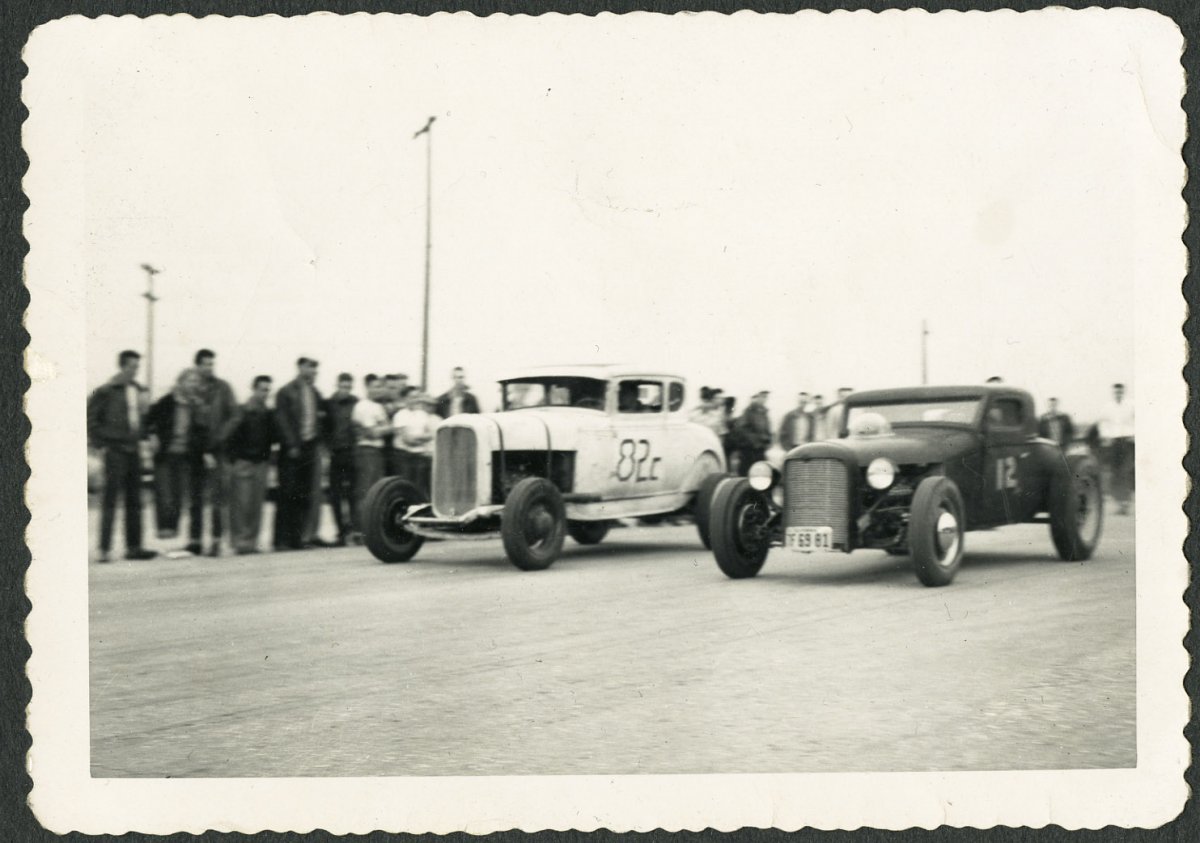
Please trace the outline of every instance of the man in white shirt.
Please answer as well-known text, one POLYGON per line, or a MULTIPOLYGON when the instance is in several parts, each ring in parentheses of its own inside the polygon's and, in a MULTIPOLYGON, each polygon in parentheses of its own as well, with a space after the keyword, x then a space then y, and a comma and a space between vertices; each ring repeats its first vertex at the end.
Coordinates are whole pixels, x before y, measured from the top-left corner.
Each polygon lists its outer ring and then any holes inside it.
POLYGON ((430 493, 430 484, 434 431, 441 419, 433 412, 435 404, 432 398, 415 387, 410 387, 407 406, 396 413, 391 422, 395 432, 393 445, 400 462, 401 474, 428 497, 430 493))
POLYGON ((386 389, 385 382, 372 373, 364 378, 366 397, 355 402, 351 415, 351 421, 355 434, 355 495, 357 503, 355 512, 359 522, 355 528, 362 532, 363 501, 370 488, 384 476, 384 439, 392 430, 387 411, 380 401, 386 389))
POLYGON ((1127 514, 1134 486, 1135 451, 1134 446, 1134 403, 1126 398, 1124 384, 1116 382, 1113 386, 1113 399, 1099 419, 1098 430, 1102 449, 1107 453, 1111 474, 1111 491, 1118 505, 1118 514, 1127 514))

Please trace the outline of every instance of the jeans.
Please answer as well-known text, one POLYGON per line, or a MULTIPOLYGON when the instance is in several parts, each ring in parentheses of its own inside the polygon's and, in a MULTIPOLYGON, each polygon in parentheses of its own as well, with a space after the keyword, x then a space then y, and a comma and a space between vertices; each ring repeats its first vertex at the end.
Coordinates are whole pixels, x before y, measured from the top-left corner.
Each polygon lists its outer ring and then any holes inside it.
POLYGON ((330 456, 328 480, 329 484, 329 499, 337 529, 339 538, 345 540, 354 529, 357 522, 357 506, 355 476, 356 472, 354 449, 338 449, 331 451, 330 456))
POLYGON ((265 497, 268 465, 265 461, 257 462, 235 458, 230 467, 230 531, 232 546, 239 551, 251 551, 256 549, 261 530, 263 506, 265 497))
POLYGON ((290 455, 286 448, 280 452, 278 463, 278 482, 273 542, 275 547, 297 549, 303 546, 303 534, 313 497, 313 476, 316 469, 317 442, 313 440, 299 446, 296 456, 290 455))
POLYGON ((1134 487, 1135 455, 1134 440, 1128 437, 1119 437, 1112 440, 1109 449, 1109 457, 1111 473, 1111 492, 1113 497, 1119 504, 1127 505, 1131 498, 1134 487))
POLYGON ((104 454, 105 472, 105 482, 102 499, 100 550, 106 552, 111 550, 113 526, 118 498, 123 501, 126 552, 142 548, 141 460, 137 450, 128 451, 113 447, 107 447, 104 454))
POLYGON ((207 502, 211 511, 211 537, 214 542, 220 542, 224 532, 224 512, 227 502, 228 466, 223 457, 216 457, 217 462, 211 469, 206 466, 202 454, 187 457, 187 469, 189 493, 189 540, 194 543, 202 542, 204 522, 204 510, 207 502))
POLYGON ((177 533, 184 494, 185 483, 188 472, 188 458, 185 454, 161 453, 155 457, 154 483, 155 519, 157 530, 161 532, 177 533))

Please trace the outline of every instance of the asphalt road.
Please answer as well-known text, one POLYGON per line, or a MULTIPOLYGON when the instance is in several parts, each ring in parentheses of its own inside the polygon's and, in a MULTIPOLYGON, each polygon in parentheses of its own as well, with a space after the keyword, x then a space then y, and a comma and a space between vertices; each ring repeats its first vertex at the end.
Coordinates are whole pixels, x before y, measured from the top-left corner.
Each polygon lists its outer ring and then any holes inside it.
POLYGON ((599 547, 572 545, 549 571, 523 574, 505 561, 499 541, 430 543, 407 565, 382 565, 361 548, 213 559, 197 558, 89 565, 93 776, 299 776, 577 774, 1046 769, 1135 765, 1134 519, 1110 515, 1097 557, 1083 564, 1056 561, 1046 526, 1029 525, 967 535, 967 559, 951 587, 922 588, 903 560, 877 552, 802 556, 775 549, 757 579, 726 580, 688 526, 615 528, 599 547))

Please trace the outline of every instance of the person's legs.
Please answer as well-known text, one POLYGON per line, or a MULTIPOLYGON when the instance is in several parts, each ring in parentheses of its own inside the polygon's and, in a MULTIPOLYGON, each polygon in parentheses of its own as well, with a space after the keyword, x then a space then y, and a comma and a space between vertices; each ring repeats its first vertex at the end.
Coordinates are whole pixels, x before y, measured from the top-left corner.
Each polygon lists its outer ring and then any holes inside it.
POLYGON ((126 455, 122 481, 124 492, 124 513, 126 548, 126 553, 140 551, 142 547, 142 496, 141 492, 142 476, 140 455, 136 452, 126 455))
POLYGON ((278 459, 273 538, 274 549, 286 549, 294 543, 288 533, 289 527, 292 520, 291 510, 293 506, 292 497, 294 493, 295 458, 289 456, 285 450, 281 450, 278 459))
POLYGON ((201 455, 188 455, 186 461, 187 486, 188 490, 189 539, 187 550, 200 554, 204 523, 204 509, 207 481, 207 472, 201 455))
POLYGON ((247 547, 251 550, 257 550, 258 542, 262 527, 262 516, 265 498, 268 468, 266 461, 258 463, 248 463, 249 468, 247 482, 249 493, 247 498, 246 521, 246 533, 247 547))
POLYGON ((346 449, 331 451, 329 474, 329 493, 330 503, 337 528, 339 540, 344 541, 353 528, 354 492, 354 460, 353 451, 346 449))
POLYGON ((249 538, 249 514, 252 491, 250 467, 251 463, 241 459, 233 459, 229 467, 229 509, 230 543, 234 550, 239 552, 247 550, 251 545, 249 538))
POLYGON ((229 479, 229 463, 223 455, 215 455, 216 464, 209 472, 209 488, 211 512, 211 524, 212 540, 215 547, 219 545, 224 534, 224 527, 228 503, 229 479))
POLYGON ((314 444, 312 452, 313 456, 309 476, 310 480, 308 497, 301 521, 300 536, 302 545, 311 545, 315 543, 320 543, 319 530, 324 499, 324 491, 322 485, 322 454, 320 448, 314 444))
POLYGON ((110 447, 105 449, 104 458, 105 479, 101 505, 101 520, 99 549, 103 558, 111 551, 112 535, 115 510, 121 487, 121 456, 116 448, 110 447))

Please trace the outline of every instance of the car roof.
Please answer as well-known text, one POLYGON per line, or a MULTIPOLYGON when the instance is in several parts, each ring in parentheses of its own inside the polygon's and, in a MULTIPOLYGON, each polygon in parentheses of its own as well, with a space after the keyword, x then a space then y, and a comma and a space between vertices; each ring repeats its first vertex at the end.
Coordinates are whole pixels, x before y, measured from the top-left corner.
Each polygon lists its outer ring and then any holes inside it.
POLYGON ((1005 384, 974 384, 972 385, 953 385, 923 386, 870 390, 852 393, 845 400, 848 405, 859 405, 877 403, 892 403, 908 401, 929 401, 979 399, 986 396, 1000 394, 1018 396, 1028 396, 1027 391, 1005 384))
POLYGON ((530 367, 508 375, 499 379, 500 383, 530 378, 557 377, 578 377, 605 380, 616 377, 639 377, 684 380, 681 376, 664 372, 656 367, 619 363, 584 363, 530 367))

